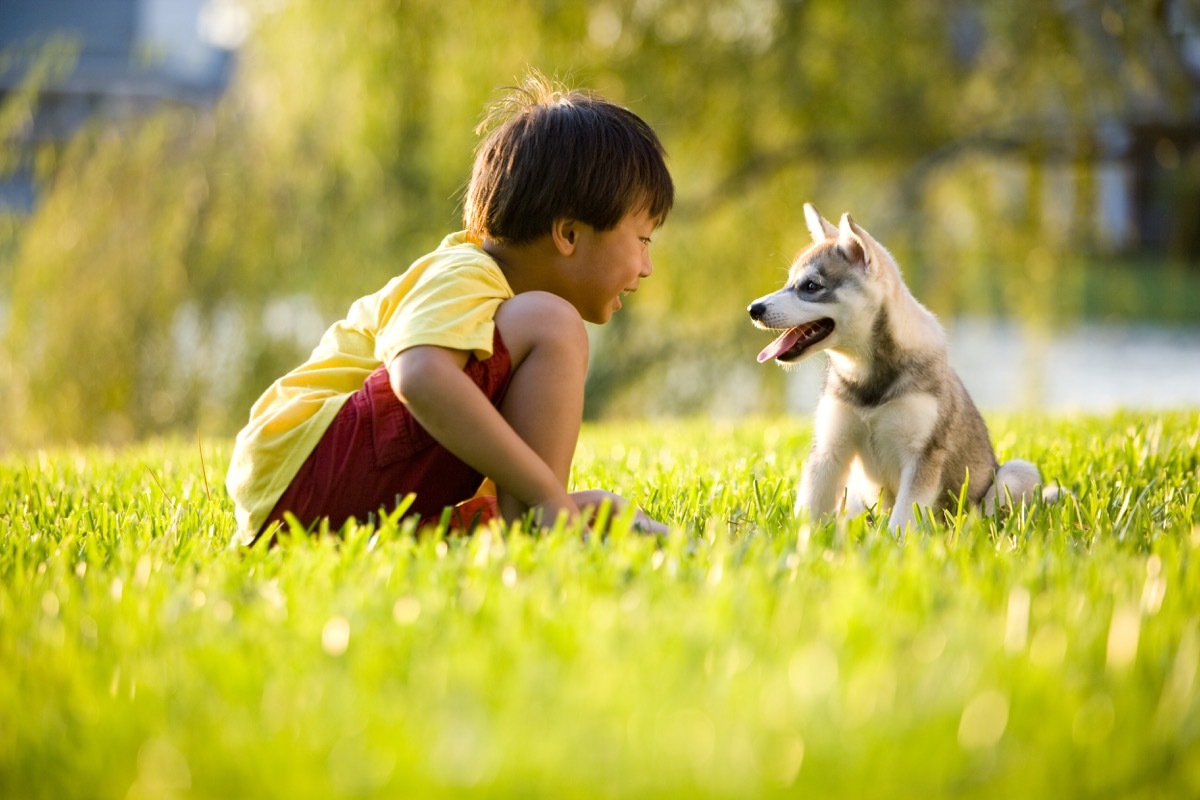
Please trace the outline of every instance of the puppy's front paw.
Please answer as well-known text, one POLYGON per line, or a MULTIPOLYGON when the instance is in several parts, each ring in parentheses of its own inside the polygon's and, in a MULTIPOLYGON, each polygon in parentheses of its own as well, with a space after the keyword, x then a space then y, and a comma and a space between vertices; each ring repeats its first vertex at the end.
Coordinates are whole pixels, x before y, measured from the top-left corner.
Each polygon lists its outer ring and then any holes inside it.
POLYGON ((888 527, 890 532, 894 535, 899 536, 904 534, 915 522, 914 510, 910 507, 906 508, 897 505, 892 510, 889 516, 888 527))

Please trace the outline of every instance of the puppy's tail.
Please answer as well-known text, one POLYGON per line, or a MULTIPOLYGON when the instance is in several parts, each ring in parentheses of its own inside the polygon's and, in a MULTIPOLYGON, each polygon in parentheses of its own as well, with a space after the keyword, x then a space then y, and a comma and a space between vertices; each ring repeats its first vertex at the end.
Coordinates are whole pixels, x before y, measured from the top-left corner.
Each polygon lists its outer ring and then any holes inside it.
MULTIPOLYGON (((1035 491, 1041 484, 1041 477, 1037 467, 1028 461, 1013 459, 1001 465, 997 471, 993 482, 982 499, 983 512, 988 515, 994 514, 998 508, 1004 508, 1010 505, 1019 506, 1032 501, 1035 491)), ((1063 493, 1057 485, 1053 484, 1043 488, 1041 494, 1044 503, 1055 503, 1063 493)))

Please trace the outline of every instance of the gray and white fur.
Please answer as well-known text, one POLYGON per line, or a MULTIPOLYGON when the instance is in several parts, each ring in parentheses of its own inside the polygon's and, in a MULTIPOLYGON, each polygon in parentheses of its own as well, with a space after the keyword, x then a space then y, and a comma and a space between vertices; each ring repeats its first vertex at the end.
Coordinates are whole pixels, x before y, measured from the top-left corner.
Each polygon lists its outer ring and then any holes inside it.
POLYGON ((967 482, 966 498, 989 514, 1006 505, 1028 503, 1042 480, 1035 465, 1013 459, 999 466, 984 421, 948 360, 945 333, 936 318, 911 295, 892 256, 847 214, 834 226, 807 203, 803 209, 813 243, 795 259, 784 288, 753 301, 748 310, 755 325, 781 334, 759 354, 759 361, 773 360, 788 368, 820 350, 828 354, 828 371, 816 412, 814 444, 803 469, 795 510, 816 520, 839 511, 856 512, 878 500, 891 512, 889 524, 894 531, 903 531, 914 519, 914 507, 939 510, 952 507, 967 482))

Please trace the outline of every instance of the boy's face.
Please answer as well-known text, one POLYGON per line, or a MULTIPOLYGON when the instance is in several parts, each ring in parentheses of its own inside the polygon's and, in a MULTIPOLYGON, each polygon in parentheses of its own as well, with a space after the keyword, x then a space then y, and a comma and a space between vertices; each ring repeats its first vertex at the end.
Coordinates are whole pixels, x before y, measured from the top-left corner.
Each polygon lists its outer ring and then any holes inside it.
POLYGON ((649 276, 653 270, 649 249, 650 239, 656 227, 657 220, 644 210, 626 215, 613 230, 600 232, 585 224, 575 224, 576 239, 574 253, 569 265, 563 296, 572 303, 586 321, 599 324, 607 322, 622 305, 620 296, 637 289, 640 279, 649 276))

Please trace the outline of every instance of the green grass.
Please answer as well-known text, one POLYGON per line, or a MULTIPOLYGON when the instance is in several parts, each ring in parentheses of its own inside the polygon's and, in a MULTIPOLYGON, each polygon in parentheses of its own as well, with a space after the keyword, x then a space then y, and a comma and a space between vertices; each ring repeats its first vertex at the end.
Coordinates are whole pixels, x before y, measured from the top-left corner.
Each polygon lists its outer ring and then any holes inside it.
POLYGON ((1027 456, 1075 493, 1065 501, 996 523, 971 514, 953 524, 926 521, 901 542, 864 518, 813 529, 788 513, 810 430, 806 420, 656 422, 586 427, 577 462, 577 484, 605 486, 638 499, 674 529, 663 541, 636 535, 619 521, 606 539, 504 531, 448 540, 396 521, 269 550, 231 551, 232 514, 221 484, 229 442, 159 442, 121 451, 68 449, 0 458, 0 795, 5 798, 439 796, 571 797, 772 796, 1184 797, 1200 794, 1200 539, 1198 411, 1085 418, 991 419, 1001 456, 1027 456))

